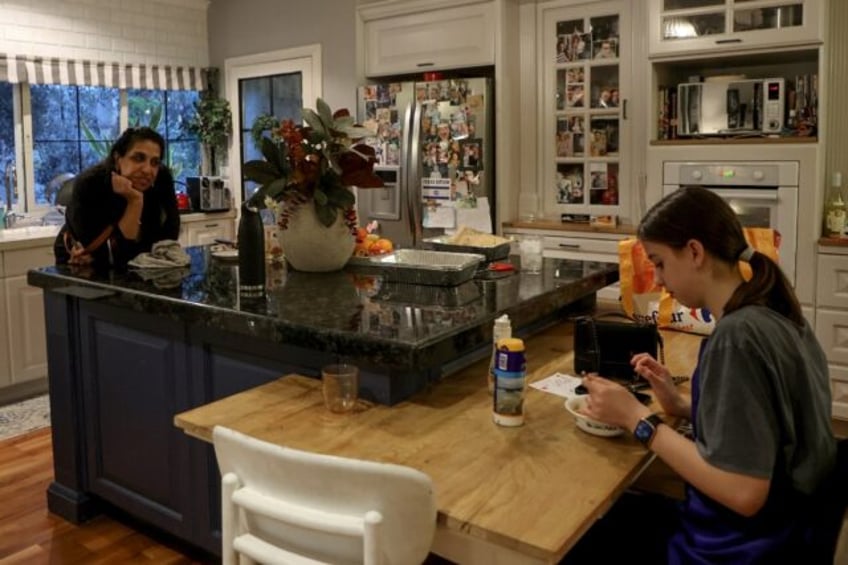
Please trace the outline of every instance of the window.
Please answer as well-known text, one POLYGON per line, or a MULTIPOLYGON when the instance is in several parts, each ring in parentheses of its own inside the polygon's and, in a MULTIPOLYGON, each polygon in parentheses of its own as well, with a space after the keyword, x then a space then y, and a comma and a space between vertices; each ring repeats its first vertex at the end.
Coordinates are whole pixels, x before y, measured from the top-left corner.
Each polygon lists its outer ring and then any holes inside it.
POLYGON ((253 144, 250 131, 257 116, 264 114, 301 121, 300 109, 304 106, 314 106, 316 99, 321 96, 321 47, 317 44, 228 59, 224 62, 227 81, 227 96, 234 110, 234 131, 239 135, 233 135, 229 154, 239 158, 230 158, 229 173, 233 179, 240 179, 242 187, 241 199, 249 198, 256 187, 241 176, 241 166, 245 161, 260 158, 260 152, 253 144))
POLYGON ((200 98, 197 90, 126 90, 97 86, 73 86, 54 84, 29 85, 0 82, 0 169, 4 174, 4 189, 0 191, 0 201, 5 207, 7 192, 13 194, 13 205, 17 211, 36 212, 50 206, 54 197, 51 181, 63 179, 76 174, 106 157, 113 142, 128 125, 141 125, 153 127, 165 137, 167 152, 163 161, 170 166, 176 179, 183 182, 186 175, 197 174, 200 168, 200 145, 196 138, 185 130, 184 126, 195 111, 194 104, 200 98), (16 146, 16 139, 32 139, 32 144, 24 147, 16 146), (22 112, 17 116, 14 109, 20 103, 22 112), (16 182, 11 179, 11 171, 17 171, 16 182))
POLYGON ((14 123, 14 98, 12 84, 0 82, 0 170, 3 174, 3 186, 4 190, 0 191, 0 204, 4 209, 7 205, 7 194, 11 192, 11 176, 15 162, 14 123))
MULTIPOLYGON (((251 129, 257 118, 261 116, 274 116, 277 120, 288 119, 301 122, 302 94, 302 71, 264 77, 242 79, 239 83, 239 107, 240 117, 241 163, 262 158, 261 151, 252 140, 251 129)), ((244 199, 250 198, 258 187, 253 181, 244 180, 244 199)))
POLYGON ((147 126, 157 130, 165 139, 167 152, 164 161, 170 167, 174 177, 178 182, 185 183, 185 177, 196 175, 200 172, 201 160, 200 145, 196 137, 186 131, 185 126, 190 118, 195 112, 195 105, 199 100, 199 93, 195 91, 180 90, 176 91, 131 89, 127 91, 128 99, 128 121, 130 126, 147 126))

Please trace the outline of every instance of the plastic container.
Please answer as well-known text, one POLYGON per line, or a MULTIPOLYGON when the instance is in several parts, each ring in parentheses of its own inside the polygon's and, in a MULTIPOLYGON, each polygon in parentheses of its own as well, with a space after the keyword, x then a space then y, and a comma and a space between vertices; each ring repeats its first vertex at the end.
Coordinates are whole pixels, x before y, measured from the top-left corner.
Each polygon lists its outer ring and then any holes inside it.
POLYGON ((500 339, 511 338, 512 334, 511 322, 507 314, 502 315, 494 321, 493 336, 493 351, 490 359, 490 363, 488 375, 488 392, 493 394, 495 378, 495 372, 494 374, 497 352, 497 344, 500 339))
POLYGON ((525 370, 525 349, 523 340, 516 338, 503 338, 497 342, 497 351, 495 361, 495 384, 493 398, 493 421, 498 425, 511 427, 524 425, 524 414, 523 405, 526 379, 525 370))

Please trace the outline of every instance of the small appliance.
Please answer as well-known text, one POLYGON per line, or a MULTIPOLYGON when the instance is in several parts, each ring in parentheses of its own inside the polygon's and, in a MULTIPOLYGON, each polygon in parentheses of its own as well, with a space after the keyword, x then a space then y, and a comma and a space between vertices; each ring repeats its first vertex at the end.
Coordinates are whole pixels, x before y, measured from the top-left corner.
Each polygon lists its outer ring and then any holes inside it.
POLYGON ((768 78, 764 79, 718 80, 678 84, 678 135, 685 136, 728 135, 744 133, 754 133, 771 134, 778 133, 783 129, 785 110, 785 80, 781 78, 768 78))
POLYGON ((187 192, 191 203, 192 211, 209 212, 228 211, 231 206, 231 193, 228 180, 218 176, 197 176, 193 177, 186 177, 187 192))

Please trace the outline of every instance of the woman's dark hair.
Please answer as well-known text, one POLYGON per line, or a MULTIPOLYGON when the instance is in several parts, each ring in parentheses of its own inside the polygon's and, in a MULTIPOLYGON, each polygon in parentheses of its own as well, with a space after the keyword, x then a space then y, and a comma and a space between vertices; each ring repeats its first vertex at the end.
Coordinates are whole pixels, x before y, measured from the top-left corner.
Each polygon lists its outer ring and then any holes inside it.
POLYGON ((126 129, 110 148, 109 154, 104 161, 110 170, 115 170, 116 158, 125 156, 132 146, 141 141, 150 141, 156 143, 160 149, 160 155, 164 160, 165 152, 165 142, 163 137, 154 129, 147 127, 136 127, 126 129))
MULTIPOLYGON (((667 245, 676 250, 682 249, 691 240, 698 240, 711 255, 724 262, 735 264, 748 246, 742 227, 736 215, 727 202, 710 190, 699 187, 684 187, 669 194, 654 205, 646 214, 640 223, 637 232, 638 239, 667 245)), ((726 314, 750 304, 767 306, 799 325, 803 325, 803 316, 796 296, 788 280, 776 263, 764 253, 754 252, 749 262, 753 273, 751 280, 740 285, 730 298, 724 308, 726 314)))

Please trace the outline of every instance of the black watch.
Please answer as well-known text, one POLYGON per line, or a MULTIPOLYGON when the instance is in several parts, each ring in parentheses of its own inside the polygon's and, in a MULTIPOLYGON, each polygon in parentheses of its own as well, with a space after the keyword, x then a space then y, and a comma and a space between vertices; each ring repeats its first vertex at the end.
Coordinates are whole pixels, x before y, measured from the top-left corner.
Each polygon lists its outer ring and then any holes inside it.
POLYGON ((649 415, 638 422, 633 432, 636 439, 645 446, 648 447, 653 439, 659 425, 664 423, 658 414, 654 413, 649 415))

